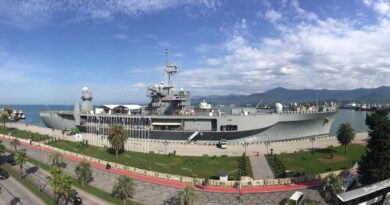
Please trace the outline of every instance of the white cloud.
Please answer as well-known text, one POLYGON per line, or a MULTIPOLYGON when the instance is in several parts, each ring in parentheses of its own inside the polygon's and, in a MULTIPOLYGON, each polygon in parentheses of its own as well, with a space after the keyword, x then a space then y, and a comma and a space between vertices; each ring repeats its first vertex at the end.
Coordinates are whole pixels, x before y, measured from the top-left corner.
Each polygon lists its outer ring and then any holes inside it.
POLYGON ((373 8, 379 15, 384 16, 390 16, 390 1, 386 0, 363 0, 363 3, 368 6, 373 8))
MULTIPOLYGON (((185 71, 177 76, 184 78, 179 81, 182 86, 191 88, 197 94, 206 94, 252 93, 264 91, 278 86, 300 89, 304 88, 329 89, 350 89, 362 87, 375 87, 385 85, 390 85, 390 41, 387 40, 390 35, 390 20, 383 18, 379 19, 377 24, 355 26, 354 22, 347 19, 338 19, 329 18, 321 19, 315 14, 301 8, 297 1, 293 1, 291 6, 301 21, 293 24, 286 22, 280 22, 273 24, 278 31, 283 28, 278 37, 268 37, 250 41, 246 34, 230 36, 227 41, 220 45, 227 54, 207 59, 204 63, 205 67, 185 71)), ((207 44, 200 47, 207 48, 207 44)))
POLYGON ((167 41, 159 41, 157 42, 159 46, 166 48, 170 48, 174 47, 171 42, 167 41))
POLYGON ((203 9, 216 9, 219 5, 219 0, 188 0, 184 1, 174 0, 120 0, 122 1, 112 0, 99 1, 91 0, 66 0, 62 1, 48 0, 20 0, 16 1, 12 0, 2 0, 0 3, 0 14, 1 22, 10 25, 23 29, 31 29, 42 24, 49 22, 54 18, 69 22, 93 19, 101 20, 102 19, 110 19, 117 15, 126 15, 131 16, 156 12, 163 10, 181 7, 197 7, 203 9))
POLYGON ((270 9, 266 11, 265 16, 267 18, 271 21, 274 22, 282 18, 282 15, 278 12, 272 9, 270 9))

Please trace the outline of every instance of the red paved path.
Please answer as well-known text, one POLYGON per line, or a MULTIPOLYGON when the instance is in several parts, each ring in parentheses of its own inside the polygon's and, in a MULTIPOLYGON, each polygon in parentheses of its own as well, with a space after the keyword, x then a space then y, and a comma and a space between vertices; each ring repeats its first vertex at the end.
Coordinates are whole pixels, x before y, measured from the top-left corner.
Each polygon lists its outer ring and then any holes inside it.
MULTIPOLYGON (((188 184, 180 182, 161 179, 149 176, 147 176, 130 172, 115 168, 113 168, 106 170, 106 166, 100 163, 90 162, 92 166, 99 169, 118 174, 128 176, 135 179, 140 180, 146 181, 152 183, 168 186, 179 188, 184 188, 188 184)), ((293 190, 306 188, 310 187, 319 186, 321 181, 317 180, 310 182, 305 183, 290 185, 278 185, 272 186, 250 187, 242 187, 241 190, 242 193, 251 193, 268 192, 272 192, 293 190)), ((201 186, 197 186, 196 189, 201 190, 212 192, 237 193, 239 189, 235 188, 227 187, 205 186, 203 189, 201 186)), ((37 145, 32 145, 25 142, 20 142, 23 144, 32 148, 44 151, 49 153, 53 151, 50 149, 41 147, 37 145)), ((82 159, 77 157, 66 154, 63 154, 64 157, 70 160, 78 162, 83 161, 82 159)), ((9 139, 3 138, 7 140, 9 139)))

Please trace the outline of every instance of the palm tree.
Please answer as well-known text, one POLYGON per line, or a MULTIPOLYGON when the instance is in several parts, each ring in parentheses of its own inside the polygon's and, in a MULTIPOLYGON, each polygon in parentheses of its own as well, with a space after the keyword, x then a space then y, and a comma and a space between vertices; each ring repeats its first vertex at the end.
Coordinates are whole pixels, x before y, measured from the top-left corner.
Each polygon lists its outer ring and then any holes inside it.
POLYGON ((17 146, 21 145, 20 141, 18 139, 14 138, 10 143, 10 145, 14 147, 15 154, 17 151, 17 146))
POLYGON ((187 205, 193 205, 195 201, 196 201, 198 197, 193 186, 187 186, 185 189, 179 192, 179 196, 180 204, 187 205))
POLYGON ((13 109, 11 107, 7 107, 3 109, 3 112, 6 117, 6 121, 3 121, 5 127, 5 122, 8 121, 6 122, 11 122, 10 119, 11 115, 12 117, 13 109))
POLYGON ((27 154, 25 150, 20 150, 16 152, 15 160, 17 165, 19 165, 21 174, 23 178, 23 166, 26 164, 27 160, 27 154))
POLYGON ((56 151, 54 151, 49 157, 49 161, 52 165, 53 167, 54 165, 58 166, 60 165, 63 159, 63 157, 60 152, 56 151))
POLYGON ((0 155, 1 155, 6 152, 6 148, 2 141, 0 141, 0 155))
POLYGON ((5 111, 3 111, 0 115, 0 121, 3 122, 3 126, 5 127, 6 126, 6 122, 8 122, 9 118, 9 117, 5 111))
POLYGON ((7 115, 10 116, 11 116, 12 112, 13 114, 13 109, 10 107, 6 107, 4 110, 7 115))
POLYGON ((87 162, 83 161, 78 164, 75 169, 75 173, 77 176, 79 181, 81 182, 82 186, 83 186, 87 183, 92 179, 92 172, 91 167, 89 162, 87 162))
POLYGON ((355 136, 354 130, 353 129, 349 123, 342 123, 337 131, 337 138, 340 144, 344 146, 345 150, 345 154, 346 152, 347 145, 351 143, 355 136))
POLYGON ((66 197, 69 196, 72 191, 72 182, 71 178, 64 174, 60 167, 59 167, 55 165, 50 168, 50 175, 48 178, 50 186, 53 188, 54 196, 54 203, 58 205, 58 203, 62 197, 66 197))
POLYGON ((1 155, 6 152, 6 148, 4 144, 3 145, 2 141, 0 141, 0 161, 1 163, 2 159, 1 155))
POLYGON ((113 149, 115 149, 116 153, 116 159, 118 156, 118 151, 123 149, 124 147, 124 145, 127 140, 127 134, 123 126, 118 125, 114 125, 116 126, 111 127, 109 131, 108 139, 113 149))
POLYGON ((329 201, 333 201, 333 203, 336 199, 336 195, 342 192, 343 192, 344 186, 343 180, 341 178, 334 174, 333 174, 326 176, 322 183, 321 188, 322 191, 326 200, 329 201))
POLYGON ((134 181, 126 176, 121 176, 117 178, 117 181, 113 188, 113 192, 112 194, 116 197, 120 198, 123 202, 125 205, 127 198, 132 197, 135 193, 135 186, 134 181))

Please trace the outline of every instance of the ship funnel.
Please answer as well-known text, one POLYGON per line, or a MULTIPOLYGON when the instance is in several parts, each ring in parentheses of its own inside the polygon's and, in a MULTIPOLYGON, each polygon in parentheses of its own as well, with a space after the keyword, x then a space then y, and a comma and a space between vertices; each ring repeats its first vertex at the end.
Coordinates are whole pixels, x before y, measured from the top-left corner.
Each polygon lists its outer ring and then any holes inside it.
POLYGON ((283 111, 283 107, 281 103, 276 103, 275 106, 275 113, 279 113, 278 114, 282 112, 283 111))

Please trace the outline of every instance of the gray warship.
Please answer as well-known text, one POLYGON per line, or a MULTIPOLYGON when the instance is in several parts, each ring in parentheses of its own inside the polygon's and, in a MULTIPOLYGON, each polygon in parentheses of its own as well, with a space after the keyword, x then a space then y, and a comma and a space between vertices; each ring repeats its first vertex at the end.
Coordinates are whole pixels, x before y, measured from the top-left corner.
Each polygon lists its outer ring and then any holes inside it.
POLYGON ((111 126, 118 124, 123 125, 128 132, 128 136, 137 138, 137 135, 145 135, 145 132, 137 132, 133 130, 147 130, 147 139, 158 140, 201 141, 218 141, 222 140, 235 141, 250 140, 259 142, 289 140, 328 134, 334 118, 338 110, 335 104, 311 105, 302 105, 292 104, 287 107, 279 103, 275 104, 274 109, 266 111, 261 111, 255 107, 229 107, 228 111, 214 108, 208 103, 204 101, 197 107, 192 106, 190 92, 183 89, 175 92, 172 80, 173 75, 179 71, 175 64, 168 61, 168 54, 166 50, 166 64, 164 70, 167 75, 167 82, 149 86, 146 91, 150 101, 146 106, 128 105, 105 105, 93 108, 92 99, 92 94, 87 87, 82 88, 81 103, 75 103, 73 111, 42 111, 40 116, 45 125, 50 128, 65 130, 77 127, 81 132, 102 135, 107 135, 111 126))

